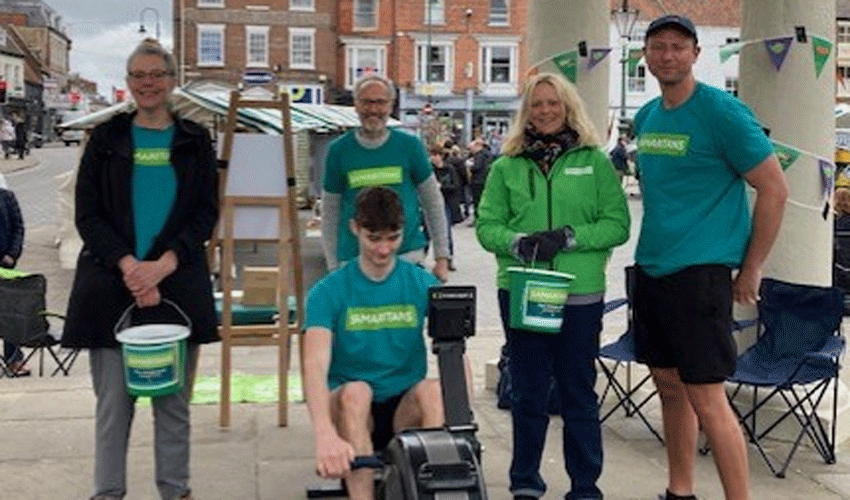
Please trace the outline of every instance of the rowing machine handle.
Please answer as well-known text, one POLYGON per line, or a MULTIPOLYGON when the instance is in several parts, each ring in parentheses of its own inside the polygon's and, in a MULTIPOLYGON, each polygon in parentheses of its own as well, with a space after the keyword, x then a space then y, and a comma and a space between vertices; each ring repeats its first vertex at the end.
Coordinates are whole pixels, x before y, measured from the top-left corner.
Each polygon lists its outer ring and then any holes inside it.
POLYGON ((351 469, 354 470, 358 469, 367 468, 380 469, 384 467, 384 463, 380 457, 375 455, 369 455, 365 456, 356 456, 351 463, 351 469))

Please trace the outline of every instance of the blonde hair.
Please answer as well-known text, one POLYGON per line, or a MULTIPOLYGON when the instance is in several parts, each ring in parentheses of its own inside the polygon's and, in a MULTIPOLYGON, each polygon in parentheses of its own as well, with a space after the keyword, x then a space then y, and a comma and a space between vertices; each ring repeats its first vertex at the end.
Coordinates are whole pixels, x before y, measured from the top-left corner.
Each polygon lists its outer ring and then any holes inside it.
POLYGON ((372 73, 365 76, 356 81, 353 88, 353 95, 355 99, 359 97, 361 90, 368 85, 374 83, 381 83, 387 90, 391 102, 395 103, 397 96, 397 91, 395 86, 391 80, 380 75, 372 73))
POLYGON ((127 72, 129 73, 131 69, 130 67, 133 61, 137 56, 144 55, 151 55, 161 57, 165 65, 166 72, 172 76, 176 75, 176 63, 174 58, 171 53, 166 50, 158 41, 152 38, 144 38, 130 55, 127 60, 126 65, 127 72))
POLYGON ((556 92, 565 108, 566 114, 565 120, 567 125, 578 133, 578 144, 596 146, 600 144, 599 137, 585 110, 583 102, 574 86, 562 76, 554 73, 541 73, 529 78, 524 87, 520 107, 511 124, 502 143, 501 152, 509 156, 518 156, 523 149, 525 142, 524 132, 529 120, 532 95, 537 86, 544 83, 552 86, 556 92))

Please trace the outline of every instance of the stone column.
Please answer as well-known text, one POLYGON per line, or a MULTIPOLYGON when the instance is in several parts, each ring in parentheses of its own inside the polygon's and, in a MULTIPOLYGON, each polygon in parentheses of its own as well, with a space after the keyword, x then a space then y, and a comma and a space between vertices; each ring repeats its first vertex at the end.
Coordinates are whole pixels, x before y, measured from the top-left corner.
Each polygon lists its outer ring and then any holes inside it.
MULTIPOLYGON (((529 66, 550 56, 572 50, 578 50, 579 41, 587 41, 588 50, 594 47, 607 47, 609 43, 609 12, 608 3, 597 0, 572 0, 568 2, 545 0, 530 0, 528 10, 528 56, 529 66)), ((576 85, 586 107, 587 111, 603 142, 607 140, 608 114, 609 65, 607 60, 597 65, 590 72, 586 70, 586 58, 579 58, 576 85)), ((539 71, 560 72, 553 63, 548 62, 538 67, 539 71)), ((613 51, 608 57, 616 57, 613 51)))
MULTIPOLYGON (((792 282, 825 286, 831 285, 833 220, 831 212, 825 221, 822 215, 824 205, 817 156, 832 161, 834 157, 835 137, 834 107, 835 103, 835 46, 819 78, 815 72, 810 37, 808 43, 793 42, 781 69, 777 72, 766 53, 764 43, 745 46, 740 57, 740 98, 750 106, 764 125, 770 128, 771 138, 804 152, 786 172, 790 188, 789 198, 781 231, 771 254, 763 269, 763 275, 792 282)), ((786 35, 794 36, 794 26, 805 26, 808 37, 816 35, 834 42, 836 21, 834 0, 790 0, 772 3, 768 9, 761 0, 744 0, 743 7, 741 40, 746 41, 786 35)), ((850 406, 847 389, 850 378, 850 369, 841 371, 837 441, 841 442, 850 436, 850 406)), ((830 421, 831 389, 820 405, 822 417, 830 421)))

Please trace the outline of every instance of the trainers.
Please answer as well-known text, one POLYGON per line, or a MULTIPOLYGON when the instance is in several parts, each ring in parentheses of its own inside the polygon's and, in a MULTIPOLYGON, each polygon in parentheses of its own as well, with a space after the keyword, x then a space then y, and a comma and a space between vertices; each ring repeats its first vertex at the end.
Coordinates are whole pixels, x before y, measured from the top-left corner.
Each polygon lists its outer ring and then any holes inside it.
POLYGON ((697 497, 693 494, 685 496, 676 495, 669 492, 670 491, 666 489, 665 494, 659 495, 659 500, 697 500, 697 497))

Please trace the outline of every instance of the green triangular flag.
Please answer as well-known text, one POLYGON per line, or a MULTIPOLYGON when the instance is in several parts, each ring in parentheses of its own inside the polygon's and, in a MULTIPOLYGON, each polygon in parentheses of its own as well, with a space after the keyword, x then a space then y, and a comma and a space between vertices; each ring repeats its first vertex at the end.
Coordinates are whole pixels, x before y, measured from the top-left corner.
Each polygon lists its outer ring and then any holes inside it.
POLYGON ((628 71, 631 76, 635 73, 635 69, 639 62, 644 56, 643 49, 639 48, 637 49, 630 49, 628 53, 628 71))
POLYGON ((773 141, 774 150, 783 170, 787 170, 797 159, 800 155, 800 151, 797 150, 788 146, 783 145, 773 141))
POLYGON ((552 60, 553 62, 568 80, 572 83, 576 83, 577 73, 577 63, 578 55, 577 51, 569 51, 555 56, 552 60))
POLYGON ((829 40, 816 36, 811 36, 816 74, 817 77, 819 77, 831 52, 832 44, 829 40))
POLYGON ((732 56, 738 54, 744 45, 743 42, 733 42, 720 47, 720 59, 721 63, 725 62, 732 56))

